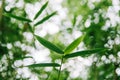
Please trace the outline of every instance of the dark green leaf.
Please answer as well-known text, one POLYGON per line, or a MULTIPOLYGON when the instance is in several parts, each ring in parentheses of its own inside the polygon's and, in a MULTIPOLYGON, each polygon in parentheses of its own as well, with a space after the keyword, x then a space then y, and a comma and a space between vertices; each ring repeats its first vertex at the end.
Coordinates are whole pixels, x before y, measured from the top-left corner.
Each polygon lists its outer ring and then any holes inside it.
POLYGON ((44 22, 56 14, 58 12, 54 12, 49 15, 45 17, 36 23, 34 26, 36 26, 43 23, 44 22))
POLYGON ((18 20, 22 21, 33 22, 29 19, 28 19, 14 15, 9 13, 6 13, 2 15, 5 15, 3 16, 14 18, 18 20))
POLYGON ((80 37, 79 37, 70 44, 64 51, 65 54, 67 54, 74 50, 80 43, 83 39, 85 35, 84 35, 80 37))
POLYGON ((34 64, 26 66, 27 67, 31 67, 35 68, 36 67, 59 67, 60 65, 56 63, 42 63, 38 64, 34 64))
POLYGON ((85 57, 90 55, 91 54, 95 53, 99 53, 103 51, 106 51, 108 49, 104 48, 95 48, 97 49, 88 50, 80 51, 69 54, 65 55, 64 58, 70 58, 80 56, 85 57))
POLYGON ((48 0, 41 8, 37 13, 34 18, 35 19, 40 15, 47 6, 48 4, 48 0))
POLYGON ((61 54, 64 54, 64 52, 60 49, 50 42, 46 40, 41 37, 36 35, 37 40, 44 46, 48 48, 49 49, 61 54))

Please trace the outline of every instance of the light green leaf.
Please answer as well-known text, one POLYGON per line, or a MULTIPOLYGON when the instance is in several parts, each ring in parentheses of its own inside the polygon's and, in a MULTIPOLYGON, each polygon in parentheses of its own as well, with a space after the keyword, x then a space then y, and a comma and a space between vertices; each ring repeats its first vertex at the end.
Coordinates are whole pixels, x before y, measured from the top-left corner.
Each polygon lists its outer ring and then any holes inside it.
POLYGON ((40 15, 47 6, 48 4, 48 0, 41 8, 37 13, 34 18, 34 20, 40 15))
POLYGON ((38 67, 59 67, 60 65, 56 63, 42 63, 38 64, 34 64, 26 66, 27 67, 31 67, 33 68, 38 67))
POLYGON ((37 39, 41 44, 49 49, 54 51, 60 54, 64 54, 64 52, 60 49, 50 42, 46 40, 39 36, 35 35, 37 39))
POLYGON ((107 50, 106 48, 98 48, 90 50, 85 50, 76 52, 69 54, 65 55, 64 58, 71 58, 79 56, 85 57, 90 55, 91 54, 95 53, 99 53, 103 51, 103 52, 107 50))
POLYGON ((58 12, 54 12, 49 15, 45 17, 36 23, 34 26, 36 26, 43 23, 44 22, 49 19, 57 13, 58 12))
POLYGON ((79 37, 71 43, 64 51, 65 54, 67 54, 73 51, 80 43, 80 41, 81 43, 85 35, 79 37))
POLYGON ((5 15, 3 16, 9 17, 22 21, 33 22, 29 19, 28 19, 14 15, 9 13, 2 14, 5 15))

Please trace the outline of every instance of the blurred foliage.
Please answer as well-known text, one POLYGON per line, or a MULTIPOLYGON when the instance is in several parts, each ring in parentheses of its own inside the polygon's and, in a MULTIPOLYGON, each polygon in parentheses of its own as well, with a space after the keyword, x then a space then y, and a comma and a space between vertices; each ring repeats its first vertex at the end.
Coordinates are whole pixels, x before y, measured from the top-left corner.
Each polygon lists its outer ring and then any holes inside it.
MULTIPOLYGON (((72 16, 76 15, 77 16, 76 18, 80 16, 82 17, 82 20, 77 23, 74 27, 78 27, 76 28, 80 30, 85 33, 86 33, 86 35, 84 39, 84 43, 88 49, 99 47, 104 47, 111 48, 107 51, 106 51, 104 55, 100 55, 98 54, 94 56, 97 57, 97 61, 94 61, 93 64, 90 69, 89 74, 88 80, 119 80, 119 77, 116 72, 116 69, 119 68, 119 59, 118 52, 120 51, 120 47, 118 43, 116 42, 115 41, 118 36, 120 36, 119 31, 120 23, 118 22, 114 25, 113 26, 110 17, 107 16, 108 14, 113 13, 120 18, 119 14, 120 13, 115 13, 113 8, 113 12, 111 12, 109 11, 110 7, 115 6, 117 5, 113 5, 113 1, 111 0, 102 0, 98 1, 86 0, 73 0, 75 1, 69 0, 65 0, 67 1, 64 1, 63 5, 68 8, 68 12, 69 14, 68 16, 70 20, 75 20, 74 19, 72 16), (108 57, 108 61, 111 54, 114 56, 115 60, 115 62, 111 62, 105 63, 100 59, 104 56, 108 57), (101 63, 103 63, 99 66, 96 66, 101 63), (106 26, 106 24, 109 24, 109 26, 106 26), (105 27, 109 27, 107 28, 105 30, 105 27), (110 42, 111 40, 111 44, 110 42)), ((118 3, 120 3, 119 0, 118 3)), ((120 5, 118 5, 116 6, 120 6, 120 5)), ((119 41, 120 39, 120 38, 118 39, 119 41)), ((113 16, 112 14, 111 16, 113 16)), ((70 21, 72 22, 74 21, 70 21)), ((119 12, 120 10, 118 11, 119 12)))
MULTIPOLYGON (((53 35, 47 34, 44 38, 40 38, 41 41, 42 39, 42 45, 51 49, 50 52, 49 57, 51 58, 51 62, 56 63, 54 62, 60 61, 62 56, 60 54, 56 54, 54 51, 54 47, 50 47, 54 45, 53 44, 57 45, 61 50, 64 50, 66 46, 60 38, 62 34, 67 34, 71 35, 76 30, 86 35, 83 40, 86 49, 90 50, 96 48, 109 48, 109 50, 107 50, 98 54, 93 54, 93 59, 95 59, 92 64, 89 68, 88 73, 87 80, 120 80, 120 77, 116 72, 117 69, 120 68, 120 60, 119 62, 120 57, 118 56, 118 52, 120 52, 120 43, 119 45, 120 37, 120 22, 115 20, 116 21, 113 25, 111 18, 107 16, 109 15, 108 14, 112 13, 120 19, 120 10, 117 12, 114 11, 115 7, 114 9, 113 1, 111 0, 64 0, 62 4, 68 10, 67 17, 71 24, 68 29, 65 24, 66 31, 61 31, 53 35), (109 12, 110 8, 112 8, 114 12, 109 12), (111 59, 110 58, 111 54, 115 58, 111 59), (105 57, 106 59, 104 60, 101 58, 105 57), (118 38, 118 42, 117 44, 117 40, 118 38)), ((31 22, 23 20, 21 19, 25 18, 28 19, 28 15, 26 11, 25 10, 25 6, 27 3, 32 4, 38 2, 42 2, 42 0, 24 0, 24 5, 21 9, 15 6, 9 9, 8 11, 6 8, 10 3, 7 2, 7 0, 1 0, 2 4, 0 7, 0 80, 29 80, 30 76, 29 78, 27 78, 23 76, 25 74, 19 74, 17 69, 21 69, 25 67, 22 63, 19 67, 14 64, 18 61, 22 61, 26 59, 27 58, 31 58, 33 61, 35 65, 35 59, 27 55, 30 53, 27 49, 22 48, 24 47, 22 46, 28 46, 32 48, 37 49, 35 43, 35 38, 33 38, 31 42, 28 42, 24 35, 24 33, 31 33, 33 37, 34 35, 34 31, 35 29, 31 22), (10 14, 12 14, 18 16, 16 20, 14 15, 12 18, 9 14, 8 16, 4 15, 5 13, 10 14), (18 18, 18 17, 22 17, 23 18, 18 18)), ((41 68, 29 68, 29 71, 33 74, 37 76, 39 80, 57 80, 58 78, 59 68, 52 67, 50 71, 47 71, 45 67, 41 68)), ((73 78, 70 76, 70 72, 69 70, 65 68, 65 69, 61 70, 61 72, 59 80, 85 80, 81 77, 73 78)), ((42 15, 42 20, 39 21, 36 25, 42 24, 42 23, 46 21, 54 15, 56 14, 56 12, 50 13, 53 13, 48 15, 48 14, 43 17, 42 15)), ((36 18, 43 12, 46 7, 45 5, 38 13, 36 16, 36 18)), ((65 20, 61 21, 61 25, 64 25, 65 20)), ((63 64, 67 62, 67 60, 63 60, 63 64)), ((75 46, 77 49, 78 42, 75 46)), ((15 0, 16 4, 19 0, 15 0)), ((113 18, 116 19, 116 17, 113 18)))

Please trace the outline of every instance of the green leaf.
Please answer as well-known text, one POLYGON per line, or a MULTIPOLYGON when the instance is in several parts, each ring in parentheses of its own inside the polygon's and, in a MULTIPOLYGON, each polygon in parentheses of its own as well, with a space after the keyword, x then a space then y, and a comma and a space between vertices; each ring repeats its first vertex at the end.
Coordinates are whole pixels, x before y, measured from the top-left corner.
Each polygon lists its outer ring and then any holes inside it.
POLYGON ((73 27, 74 27, 76 23, 77 17, 75 14, 74 17, 72 21, 72 23, 73 27))
POLYGON ((76 52, 69 54, 65 55, 64 58, 70 58, 80 56, 85 57, 91 55, 89 54, 98 53, 108 50, 105 48, 97 48, 95 49, 89 50, 85 50, 76 52))
POLYGON ((48 4, 48 0, 41 8, 37 13, 34 18, 34 20, 40 15, 47 6, 48 4))
POLYGON ((58 12, 54 12, 49 15, 45 17, 36 23, 34 26, 36 26, 43 23, 44 22, 56 14, 58 12))
POLYGON ((42 63, 38 64, 34 64, 26 66, 27 67, 31 67, 33 68, 38 67, 59 67, 60 65, 56 63, 42 63))
POLYGON ((33 22, 29 19, 28 19, 14 15, 9 13, 2 14, 5 15, 3 16, 9 17, 22 21, 33 22))
POLYGON ((46 40, 39 36, 35 35, 37 39, 41 44, 49 49, 61 54, 64 54, 64 52, 60 49, 50 42, 46 40))
POLYGON ((30 56, 26 56, 24 57, 18 57, 14 59, 17 60, 22 60, 28 58, 34 58, 30 56))
POLYGON ((71 43, 64 51, 65 54, 67 54, 73 51, 80 43, 80 41, 81 43, 85 35, 79 37, 71 43))

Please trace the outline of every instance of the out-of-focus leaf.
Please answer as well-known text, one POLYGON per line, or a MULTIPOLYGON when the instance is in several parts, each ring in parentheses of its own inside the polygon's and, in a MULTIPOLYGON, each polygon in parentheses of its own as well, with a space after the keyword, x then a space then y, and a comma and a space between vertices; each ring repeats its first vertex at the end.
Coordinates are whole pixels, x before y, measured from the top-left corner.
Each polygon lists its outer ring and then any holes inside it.
POLYGON ((76 20, 77 16, 75 14, 74 17, 72 21, 73 24, 71 25, 75 26, 76 22, 76 20))
POLYGON ((34 18, 35 19, 40 15, 47 6, 48 4, 48 0, 41 8, 37 13, 34 18))
POLYGON ((26 66, 27 67, 31 67, 33 68, 38 67, 59 67, 60 65, 56 63, 42 63, 38 64, 34 64, 26 66))
POLYGON ((7 47, 3 46, 0 44, 0 56, 2 56, 7 53, 7 47))
MULTIPOLYGON (((24 0, 25 3, 31 3, 29 4, 37 2, 39 0, 24 0)), ((19 0, 17 0, 17 1, 18 1, 19 0)))
POLYGON ((73 30, 72 28, 67 28, 67 30, 66 28, 67 32, 71 34, 73 30))
POLYGON ((71 43, 64 51, 65 54, 67 54, 74 50, 80 43, 83 39, 85 35, 79 37, 71 43))
POLYGON ((46 40, 39 36, 35 35, 37 39, 41 44, 49 49, 61 54, 64 54, 64 52, 60 49, 50 42, 46 40))
POLYGON ((30 56, 26 56, 24 57, 18 57, 14 59, 18 60, 22 60, 28 58, 34 58, 30 56))
POLYGON ((64 58, 70 58, 80 56, 85 57, 91 54, 96 53, 103 52, 107 50, 106 48, 95 48, 97 49, 88 50, 80 51, 69 54, 65 55, 64 58))
POLYGON ((29 19, 28 19, 14 15, 9 13, 2 14, 5 15, 3 16, 9 17, 22 21, 33 22, 29 19))
POLYGON ((36 26, 43 23, 44 22, 56 14, 58 12, 54 12, 49 15, 45 17, 36 23, 34 26, 36 26))
POLYGON ((0 61, 4 54, 5 55, 7 53, 8 53, 7 47, 0 45, 0 61))

